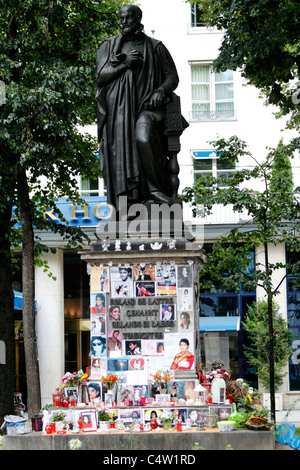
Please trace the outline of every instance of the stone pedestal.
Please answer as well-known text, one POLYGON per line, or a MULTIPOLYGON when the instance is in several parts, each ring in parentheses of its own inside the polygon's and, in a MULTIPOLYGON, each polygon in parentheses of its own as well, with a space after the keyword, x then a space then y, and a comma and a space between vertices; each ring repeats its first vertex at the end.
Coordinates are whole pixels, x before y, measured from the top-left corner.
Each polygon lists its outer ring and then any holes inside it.
POLYGON ((117 373, 123 375, 123 383, 139 386, 147 385, 147 381, 157 370, 170 371, 174 374, 174 379, 197 381, 199 325, 199 271, 205 259, 200 245, 194 241, 192 236, 186 229, 179 213, 172 218, 155 217, 148 219, 144 217, 109 222, 96 231, 98 240, 90 246, 88 251, 81 252, 81 258, 86 261, 90 274, 91 312, 91 380, 96 379, 104 373, 117 373), (96 309, 96 297, 101 294, 105 308, 101 311, 96 309), (97 331, 97 324, 100 320, 105 323, 105 329, 97 331), (98 344, 102 343, 102 348, 93 349, 94 338, 98 344), (93 366, 94 361, 99 367, 100 373, 93 366))

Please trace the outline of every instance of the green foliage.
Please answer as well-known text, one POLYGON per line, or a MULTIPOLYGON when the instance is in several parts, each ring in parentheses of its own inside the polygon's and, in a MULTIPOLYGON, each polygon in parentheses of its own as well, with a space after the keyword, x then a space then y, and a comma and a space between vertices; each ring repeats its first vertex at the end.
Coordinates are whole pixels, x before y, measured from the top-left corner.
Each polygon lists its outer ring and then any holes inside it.
POLYGON ((299 124, 299 106, 291 100, 296 86, 290 84, 292 80, 299 79, 299 70, 300 64, 299 55, 300 45, 299 41, 300 7, 298 0, 243 0, 188 0, 192 3, 197 3, 203 10, 205 19, 208 25, 224 31, 224 35, 218 56, 214 63, 215 70, 221 71, 241 69, 244 77, 253 85, 260 89, 267 98, 267 103, 279 105, 284 113, 291 111, 297 116, 299 124))
POLYGON ((274 161, 290 158, 295 149, 294 143, 287 145, 280 144, 274 149, 270 149, 263 163, 259 163, 247 149, 246 143, 235 136, 227 140, 221 138, 211 143, 221 159, 236 161, 239 157, 241 164, 247 158, 247 165, 249 169, 238 171, 227 179, 208 177, 199 178, 193 187, 185 188, 182 195, 183 200, 192 204, 195 216, 201 216, 210 214, 215 204, 231 205, 234 211, 241 215, 241 223, 239 227, 231 230, 215 242, 200 275, 207 283, 202 288, 210 288, 219 283, 223 283, 227 289, 238 291, 242 281, 246 289, 253 290, 258 286, 275 295, 278 290, 282 281, 276 285, 272 285, 271 273, 283 268, 299 271, 299 261, 292 266, 279 262, 269 263, 266 270, 266 259, 261 262, 256 260, 253 267, 249 253, 250 249, 261 245, 265 247, 269 244, 276 244, 285 243, 287 248, 296 252, 300 251, 300 242, 297 236, 300 230, 299 211, 299 204, 297 199, 298 187, 288 192, 275 187, 275 180, 280 180, 279 174, 273 168, 274 161), (249 158, 255 163, 250 167, 249 158))
MULTIPOLYGON (((59 225, 45 219, 44 210, 54 206, 58 197, 68 197, 78 203, 79 199, 75 176, 80 173, 84 177, 97 177, 100 173, 99 160, 96 155, 98 142, 89 135, 80 132, 80 126, 96 123, 95 80, 95 58, 98 47, 105 38, 117 32, 119 8, 125 3, 120 0, 101 1, 95 0, 53 0, 25 0, 21 2, 14 0, 3 0, 1 4, 0 29, 0 79, 5 85, 5 103, 0 105, 0 214, 7 208, 17 204, 16 166, 21 167, 27 172, 28 182, 31 198, 31 214, 33 223, 38 229, 51 230, 66 238, 66 242, 77 243, 83 239, 83 233, 64 224, 59 225)), ((16 232, 11 226, 5 228, 16 244, 20 243, 20 231, 16 232)), ((37 248, 36 257, 42 247, 41 243, 37 248)))
POLYGON ((281 194, 282 192, 287 193, 292 193, 294 188, 292 168, 289 156, 287 152, 285 151, 285 147, 282 140, 281 140, 278 145, 274 152, 274 156, 272 168, 272 172, 270 184, 270 190, 274 193, 281 194))
POLYGON ((110 419, 111 419, 109 415, 106 411, 100 411, 102 410, 98 411, 98 420, 101 421, 110 421, 110 419))
MULTIPOLYGON (((270 346, 270 342, 268 326, 268 305, 266 301, 260 301, 248 308, 246 319, 243 323, 243 327, 251 341, 249 346, 244 346, 245 355, 248 360, 249 364, 256 368, 258 377, 266 388, 269 388, 270 346)), ((280 313, 278 305, 274 301, 272 306, 273 318, 274 352, 274 364, 275 368, 274 375, 274 380, 276 389, 281 385, 286 374, 282 369, 286 364, 291 354, 290 346, 292 335, 288 328, 287 322, 283 319, 280 313)))

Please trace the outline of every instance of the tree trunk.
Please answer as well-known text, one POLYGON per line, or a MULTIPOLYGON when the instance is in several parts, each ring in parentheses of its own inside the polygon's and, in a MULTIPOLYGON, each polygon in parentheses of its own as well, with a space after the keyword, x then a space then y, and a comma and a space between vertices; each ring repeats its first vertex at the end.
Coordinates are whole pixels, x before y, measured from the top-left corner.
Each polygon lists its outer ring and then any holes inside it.
POLYGON ((9 203, 1 212, 0 223, 0 294, 2 299, 0 313, 0 406, 0 425, 2 424, 4 416, 8 414, 13 414, 14 410, 14 402, 13 400, 15 388, 15 353, 14 330, 14 303, 12 285, 12 272, 10 252, 10 234, 11 212, 12 208, 9 203))
MULTIPOLYGON (((267 292, 268 314, 268 319, 269 341, 269 371, 270 393, 270 398, 271 418, 275 425, 276 425, 275 397, 275 386, 274 363, 274 340, 273 323, 272 292, 270 285, 268 285, 266 290, 267 292)), ((268 247, 266 243, 264 246, 265 256, 265 268, 268 275, 268 283, 272 283, 271 282, 269 271, 268 247)))
POLYGON ((35 296, 34 281, 34 235, 31 211, 28 184, 25 170, 19 166, 18 169, 18 202, 23 240, 22 267, 23 301, 23 322, 24 342, 26 373, 28 418, 40 412, 41 407, 41 398, 39 372, 37 353, 35 326, 34 298, 35 296))

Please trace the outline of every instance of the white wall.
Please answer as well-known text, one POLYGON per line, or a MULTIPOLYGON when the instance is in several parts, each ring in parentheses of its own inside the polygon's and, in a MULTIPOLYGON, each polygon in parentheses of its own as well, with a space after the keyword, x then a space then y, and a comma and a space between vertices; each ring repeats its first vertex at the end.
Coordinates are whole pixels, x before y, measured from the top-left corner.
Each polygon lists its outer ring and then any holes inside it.
MULTIPOLYGON (((247 85, 239 72, 234 72, 234 94, 235 106, 237 121, 190 123, 189 127, 183 134, 181 138, 181 151, 179 156, 180 170, 180 191, 186 186, 193 184, 192 160, 190 153, 190 149, 204 149, 211 148, 207 141, 215 140, 218 136, 226 138, 235 135, 246 141, 252 154, 260 160, 264 159, 267 147, 275 147, 282 136, 287 143, 294 133, 285 131, 281 133, 286 121, 276 119, 272 113, 276 109, 264 106, 264 100, 259 98, 259 91, 252 86, 247 85)), ((176 91, 181 98, 182 115, 188 120, 191 109, 191 86, 189 61, 202 60, 212 61, 217 57, 223 34, 216 30, 203 28, 194 28, 193 34, 188 34, 188 26, 190 22, 190 4, 182 0, 140 0, 139 4, 143 12, 143 22, 146 34, 162 40, 173 56, 179 75, 180 83, 176 91)), ((240 162, 241 166, 246 167, 252 163, 251 159, 240 162)), ((299 177, 299 155, 294 162, 299 177)))
POLYGON ((64 360, 65 356, 64 347, 64 289, 63 266, 63 251, 58 249, 56 254, 47 253, 44 257, 48 260, 51 271, 56 278, 56 281, 49 277, 47 272, 43 272, 43 268, 36 268, 35 281, 35 296, 37 307, 36 321, 37 343, 40 374, 42 406, 52 401, 52 394, 59 385, 64 374, 64 360))

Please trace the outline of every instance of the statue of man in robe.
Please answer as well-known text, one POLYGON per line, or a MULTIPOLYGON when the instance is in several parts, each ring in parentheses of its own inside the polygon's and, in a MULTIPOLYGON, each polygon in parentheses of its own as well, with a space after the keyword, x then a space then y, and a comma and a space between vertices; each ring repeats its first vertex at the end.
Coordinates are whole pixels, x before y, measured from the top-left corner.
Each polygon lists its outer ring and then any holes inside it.
POLYGON ((162 42, 146 35, 141 24, 142 12, 138 6, 126 5, 120 9, 121 34, 106 40, 101 44, 97 54, 97 112, 99 149, 102 173, 106 184, 108 201, 118 212, 120 196, 127 196, 128 206, 137 202, 171 203, 169 182, 167 146, 167 139, 165 132, 166 107, 179 81, 175 64, 169 52, 162 42))

